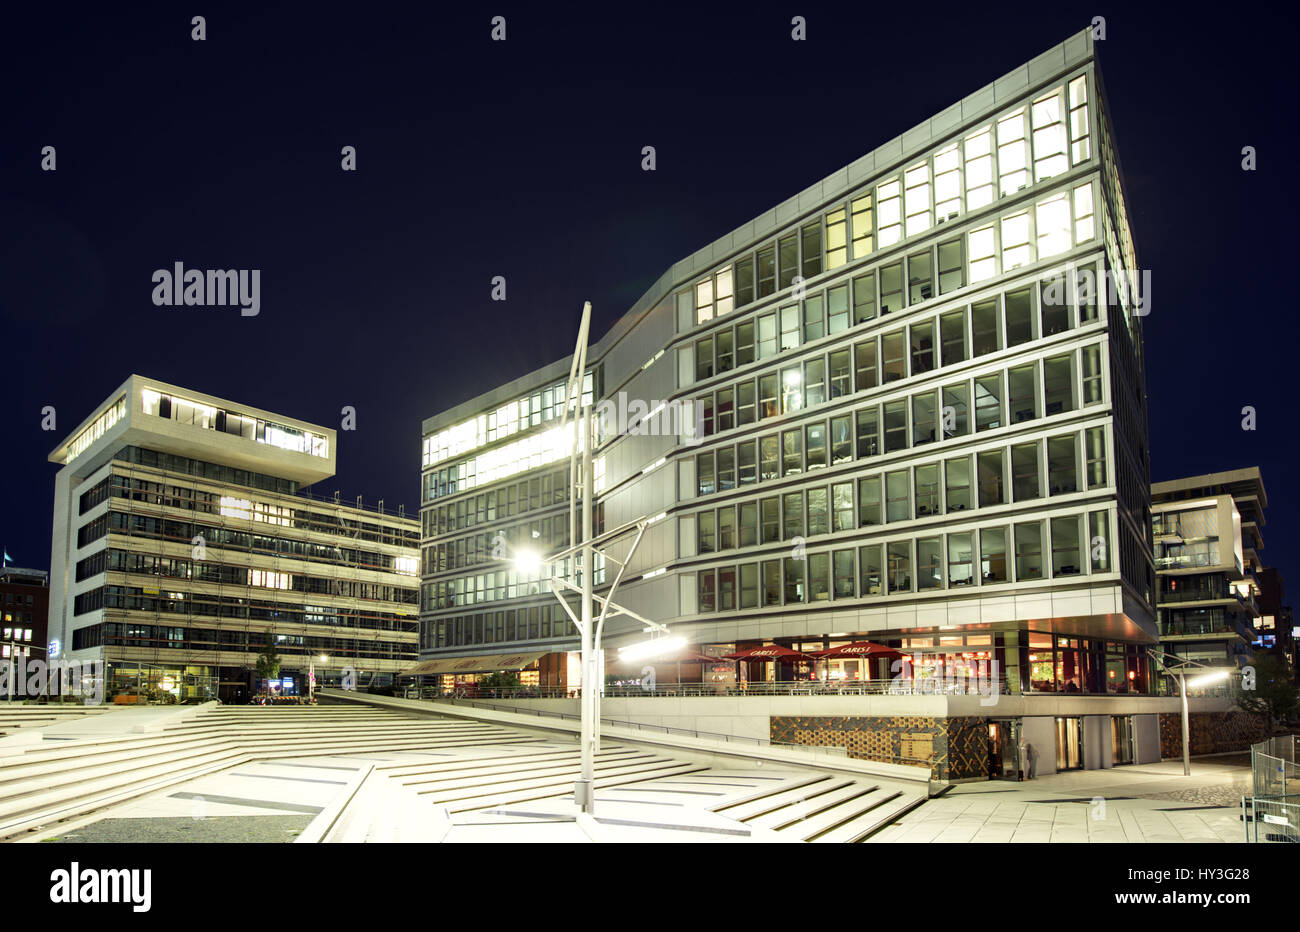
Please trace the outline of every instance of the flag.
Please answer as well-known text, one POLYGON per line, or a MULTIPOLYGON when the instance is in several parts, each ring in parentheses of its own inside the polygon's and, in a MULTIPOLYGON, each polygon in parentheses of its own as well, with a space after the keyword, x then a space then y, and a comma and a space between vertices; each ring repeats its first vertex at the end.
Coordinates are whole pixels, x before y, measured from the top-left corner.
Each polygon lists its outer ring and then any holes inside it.
POLYGON ((3 552, 3 561, 0 565, 7 566, 12 560, 6 549, 3 552))

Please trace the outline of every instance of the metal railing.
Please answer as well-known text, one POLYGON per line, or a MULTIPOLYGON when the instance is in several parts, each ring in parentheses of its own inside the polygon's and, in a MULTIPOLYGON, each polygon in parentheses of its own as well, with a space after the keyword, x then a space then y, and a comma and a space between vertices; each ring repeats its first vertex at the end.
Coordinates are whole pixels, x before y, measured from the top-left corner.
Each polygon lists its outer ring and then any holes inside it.
POLYGON ((1291 794, 1290 790, 1300 789, 1300 767, 1297 763, 1298 739, 1294 734, 1270 738, 1251 746, 1252 795, 1242 799, 1242 814, 1248 842, 1300 843, 1300 793, 1291 794))
MULTIPOLYGON (((971 678, 920 677, 838 683, 815 681, 781 681, 734 684, 686 683, 654 685, 606 685, 600 693, 604 698, 695 698, 728 697, 924 695, 983 695, 1009 693, 1009 684, 1005 676, 994 680, 971 678)), ((487 689, 475 687, 459 687, 449 692, 443 692, 434 687, 412 687, 407 688, 405 698, 478 700, 487 699, 577 699, 580 695, 580 687, 518 687, 487 689)))

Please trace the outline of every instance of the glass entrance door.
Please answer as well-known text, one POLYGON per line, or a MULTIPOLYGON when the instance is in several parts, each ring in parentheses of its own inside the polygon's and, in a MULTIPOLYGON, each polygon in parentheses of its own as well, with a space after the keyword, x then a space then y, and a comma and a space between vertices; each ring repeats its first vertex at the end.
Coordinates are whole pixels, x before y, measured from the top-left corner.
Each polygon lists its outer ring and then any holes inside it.
POLYGON ((1111 716, 1112 745, 1112 765, 1132 764, 1135 759, 1134 723, 1132 716, 1111 716))
POLYGON ((989 722, 989 766, 991 779, 1002 779, 1017 780, 1022 765, 1019 759, 1019 722, 1014 720, 997 720, 989 722))
POLYGON ((1083 759, 1081 718, 1077 717, 1057 717, 1055 721, 1056 725, 1056 771, 1081 769, 1083 759))

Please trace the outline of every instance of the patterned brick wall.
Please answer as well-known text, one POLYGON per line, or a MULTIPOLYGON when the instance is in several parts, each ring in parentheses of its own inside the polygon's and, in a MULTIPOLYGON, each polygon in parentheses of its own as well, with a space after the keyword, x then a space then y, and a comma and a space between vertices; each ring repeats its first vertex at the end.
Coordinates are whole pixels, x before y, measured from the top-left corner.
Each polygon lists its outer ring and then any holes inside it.
POLYGON ((929 763, 932 779, 941 781, 989 776, 987 720, 978 717, 942 718, 923 716, 850 717, 774 716, 770 720, 770 737, 773 742, 818 746, 845 747, 850 758, 897 763, 929 763))
MULTIPOLYGON (((1192 712, 1189 716, 1191 751, 1192 755, 1248 750, 1251 744, 1264 740, 1269 734, 1259 717, 1240 710, 1231 710, 1224 712, 1192 712)), ((1163 758, 1174 758, 1182 756, 1181 713, 1161 713, 1159 717, 1160 727, 1161 754, 1163 758)))

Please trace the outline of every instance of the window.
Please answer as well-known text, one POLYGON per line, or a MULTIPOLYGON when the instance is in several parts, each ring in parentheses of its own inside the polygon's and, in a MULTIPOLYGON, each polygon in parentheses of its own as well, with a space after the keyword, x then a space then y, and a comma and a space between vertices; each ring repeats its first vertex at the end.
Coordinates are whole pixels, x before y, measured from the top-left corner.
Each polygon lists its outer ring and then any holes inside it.
POLYGON ((971 314, 973 340, 972 345, 972 356, 977 357, 995 352, 1001 349, 998 300, 995 298, 972 305, 971 314))
POLYGON ((932 391, 912 396, 912 426, 913 446, 917 446, 934 441, 936 437, 937 426, 936 419, 936 405, 937 393, 932 391))
POLYGON ((807 563, 809 600, 814 602, 830 600, 830 593, 829 573, 830 569, 830 553, 809 554, 807 563))
POLYGON ((1082 348, 1083 386, 1083 397, 1085 406, 1103 402, 1103 384, 1100 349, 1099 344, 1093 344, 1082 348))
POLYGON ((774 246, 767 246, 757 252, 756 258, 757 264, 758 298, 768 297, 776 292, 776 254, 774 246))
POLYGON ((942 348, 942 365, 949 366, 962 362, 967 358, 966 350, 965 317, 964 308, 944 314, 940 318, 940 333, 942 348))
POLYGON ((819 339, 825 335, 824 306, 822 294, 816 294, 804 300, 803 307, 803 339, 805 343, 819 339))
POLYGON ((736 607, 736 572, 733 566, 718 568, 718 611, 733 611, 736 607))
POLYGON ((860 258, 870 254, 873 250, 873 222, 872 195, 868 193, 851 201, 852 243, 852 253, 854 258, 860 258))
POLYGON ((714 303, 713 298, 714 294, 712 277, 696 284, 695 288, 696 298, 696 324, 702 323, 712 319, 714 315, 714 303))
POLYGON ((944 243, 940 243, 938 247, 939 293, 948 294, 964 286, 964 268, 962 252, 962 244, 960 239, 955 239, 944 243))
POLYGON ((967 383, 963 382, 944 387, 942 391, 942 404, 941 415, 944 439, 968 434, 970 430, 969 407, 969 388, 967 383))
POLYGON ((939 471, 939 463, 915 467, 914 474, 916 509, 917 518, 940 514, 939 471))
POLYGON ((762 531, 764 544, 777 542, 781 541, 780 522, 780 500, 776 496, 762 499, 761 504, 762 531))
POLYGON ((778 376, 776 372, 762 374, 758 379, 759 393, 759 412, 760 418, 768 418, 777 416, 780 412, 780 401, 778 395, 778 376))
POLYGON ((825 485, 807 490, 807 536, 823 535, 830 533, 830 521, 827 489, 825 485))
POLYGON ((876 187, 876 200, 878 207, 878 245, 883 248, 894 244, 902 238, 902 228, 901 185, 898 179, 876 187))
POLYGON ((1105 511, 1094 511, 1089 513, 1089 547, 1093 572, 1108 572, 1110 567, 1109 556, 1109 513, 1105 511))
POLYGON ((957 458, 946 460, 944 464, 946 509, 948 513, 965 510, 971 508, 971 490, 970 457, 964 456, 957 458))
POLYGON ((1050 495, 1068 494, 1078 491, 1077 437, 1074 433, 1052 438, 1047 439, 1048 471, 1048 487, 1050 495))
POLYGON ((851 461, 853 457, 853 439, 851 418, 848 414, 840 417, 833 418, 830 423, 831 437, 831 452, 832 466, 851 461))
POLYGON ((897 312, 903 308, 903 281, 902 264, 900 262, 880 268, 880 311, 881 315, 897 312))
POLYGON ((881 525, 881 480, 879 476, 858 479, 858 527, 866 527, 881 525))
POLYGON ((849 329, 850 325, 848 289, 848 283, 827 290, 828 319, 828 334, 835 334, 849 329))
POLYGON ((909 168, 904 172, 906 217, 905 222, 906 235, 911 236, 925 231, 931 227, 930 211, 931 204, 930 166, 928 162, 909 168))
POLYGON ((850 352, 847 348, 829 353, 830 369, 830 395, 832 399, 849 396, 852 392, 850 358, 850 352))
POLYGON ((1036 390, 1036 363, 1011 368, 1008 373, 1009 399, 1012 423, 1020 423, 1038 417, 1036 390))
POLYGON ((911 353, 911 371, 913 375, 919 374, 933 370, 936 366, 935 356, 934 329, 934 321, 930 320, 922 323, 913 324, 909 329, 911 353))
POLYGON ((735 506, 727 506, 718 510, 717 515, 717 546, 719 550, 728 550, 736 548, 736 511, 735 506))
POLYGON ((778 288, 784 289, 792 285, 795 277, 799 274, 798 249, 798 240, 796 235, 792 233, 778 240, 778 254, 779 258, 778 279, 778 288))
POLYGON ((992 143, 992 127, 986 127, 966 137, 964 143, 966 170, 966 210, 972 211, 992 203, 994 199, 992 143))
POLYGON ((917 573, 917 591, 925 591, 943 588, 943 570, 942 537, 918 539, 916 543, 917 573))
POLYGON ((856 596, 855 581, 854 551, 850 549, 833 551, 832 557, 833 591, 835 599, 852 598, 856 596))
POLYGON ((798 474, 803 472, 802 439, 802 431, 796 428, 782 432, 782 475, 786 476, 798 474))
POLYGON ((902 329, 891 333, 884 334, 882 338, 882 362, 883 380, 885 384, 901 380, 906 377, 906 364, 904 348, 904 335, 902 329))
POLYGON ((1044 409, 1047 416, 1075 410, 1074 387, 1075 382, 1073 368, 1074 353, 1070 353, 1060 356, 1050 357, 1044 360, 1044 409))
POLYGON ((907 416, 905 399, 886 403, 884 410, 884 420, 885 452, 895 452, 899 450, 907 449, 907 416))
POLYGON ((855 325, 874 319, 877 315, 875 284, 875 274, 871 272, 853 278, 853 319, 855 325))
POLYGON ((908 470, 898 470, 886 474, 886 513, 887 521, 891 523, 901 521, 911 520, 911 501, 909 477, 908 470))
POLYGON ((784 604, 797 604, 805 601, 804 573, 805 573, 804 560, 786 557, 783 561, 785 583, 784 604))
POLYGON ((1032 260, 1030 248, 1030 230, 1029 215, 1027 210, 1001 219, 1002 261, 1002 268, 1004 272, 1029 264, 1032 260))
POLYGON ((1098 316, 1097 304, 1098 300, 1098 289, 1095 284, 1096 278, 1096 270, 1092 268, 1076 270, 1075 289, 1080 325, 1097 320, 1098 316))
POLYGON ((715 274, 715 317, 720 317, 730 313, 734 308, 733 280, 732 269, 724 268, 715 274))
POLYGON ((1007 347, 1013 347, 1033 340, 1032 307, 1031 295, 1029 288, 1007 293, 1005 297, 1007 347))
POLYGON ((1003 426, 1003 419, 1001 374, 997 373, 975 379, 975 407, 977 432, 997 428, 1003 426))
POLYGON ((1080 558, 1079 523, 1079 515, 1051 519, 1052 555, 1053 577, 1075 575, 1082 573, 1082 563, 1080 558))
POLYGON ((777 434, 772 434, 760 438, 760 474, 763 481, 779 478, 779 438, 777 434))
POLYGON ((877 596, 883 594, 882 577, 881 544, 874 544, 858 548, 860 579, 860 595, 865 596, 877 596))
POLYGON ((801 266, 803 278, 809 280, 822 272, 822 232, 820 220, 814 220, 804 225, 800 230, 802 262, 801 266))
POLYGON ((780 309, 780 347, 781 351, 797 348, 800 344, 800 310, 798 304, 791 304, 780 309))
POLYGON ((715 491, 714 472, 714 456, 712 452, 696 455, 697 495, 711 494, 715 491))
POLYGON ((738 507, 739 535, 739 546, 743 548, 758 545, 758 503, 754 501, 740 503, 738 507))
POLYGON ((825 468, 828 464, 828 455, 826 429, 824 421, 814 424, 810 424, 805 427, 805 442, 807 453, 807 469, 825 468))
POLYGON ((961 209, 961 180, 959 146, 956 142, 935 153, 934 160, 934 184, 935 219, 938 224, 958 215, 961 209))
POLYGON ((755 358, 755 326, 753 320, 736 325, 736 366, 740 367, 753 362, 755 358))
POLYGON ((737 408, 737 424, 742 426, 755 423, 757 410, 756 406, 755 383, 751 378, 736 384, 737 408))
POLYGON ((800 367, 796 365, 781 370, 782 390, 782 413, 788 413, 801 410, 804 406, 803 376, 800 367))
POLYGON ((715 339, 717 362, 716 371, 720 374, 730 371, 734 368, 733 336, 733 329, 729 327, 717 332, 715 339))
POLYGON ((711 337, 706 337, 697 341, 695 349, 696 365, 696 382, 709 378, 713 375, 714 360, 713 355, 713 341, 711 337))
POLYGON ((1087 83, 1085 75, 1081 75, 1069 82, 1069 124, 1072 162, 1076 165, 1088 159, 1090 154, 1090 133, 1087 103, 1087 83))
POLYGON ((867 408, 861 409, 856 412, 857 444, 857 458, 862 459, 878 455, 880 451, 880 436, 879 413, 878 407, 873 405, 867 408))
POLYGON ((1022 108, 998 120, 997 125, 999 184, 1000 197, 1012 194, 1027 186, 1029 182, 1028 163, 1028 141, 1026 136, 1025 109, 1022 108))
POLYGON ((742 307, 754 301, 754 261, 751 256, 736 262, 734 266, 735 296, 735 303, 737 307, 742 307))
POLYGON ((1072 245, 1070 206, 1068 196, 1064 193, 1040 200, 1035 206, 1037 242, 1037 254, 1040 259, 1060 254, 1068 251, 1072 245))
POLYGON ((972 535, 971 531, 954 534, 949 534, 947 539, 948 547, 948 564, 949 586, 954 587, 971 585, 974 581, 973 572, 973 558, 972 535))
POLYGON ((855 380, 856 390, 860 392, 864 390, 876 387, 878 383, 877 366, 877 346, 875 337, 858 343, 854 345, 855 367, 855 380))
POLYGON ((1100 426, 1088 428, 1085 432, 1085 472, 1089 489, 1101 488, 1108 484, 1108 471, 1106 449, 1105 428, 1100 426))
POLYGON ((977 453, 977 471, 979 487, 979 504, 981 508, 1005 503, 1003 453, 1002 449, 977 453))
POLYGON ((1070 329, 1070 309, 1068 297, 1069 291, 1067 279, 1062 275, 1041 283, 1039 300, 1041 317, 1041 333, 1044 338, 1070 329))
POLYGON ((739 607, 743 609, 758 607, 758 565, 754 563, 747 563, 739 566, 740 590, 740 598, 739 607))
POLYGON ((847 214, 844 207, 825 214, 826 232, 826 267, 828 271, 843 265, 847 262, 847 229, 846 218, 847 214))
POLYGON ((933 297, 933 263, 931 253, 928 251, 908 257, 908 276, 909 304, 914 305, 933 297))
POLYGON ((758 478, 757 465, 757 440, 742 441, 737 448, 738 474, 738 481, 741 486, 755 484, 758 478))
POLYGON ((887 544, 887 573, 890 593, 912 591, 911 566, 911 540, 891 543, 887 544))
POLYGON ((1051 93, 1033 101, 1031 109, 1033 136, 1034 180, 1038 182, 1060 174, 1068 169, 1069 163, 1066 153, 1066 136, 1063 91, 1059 87, 1051 93))
POLYGON ((805 362, 804 366, 803 381, 805 388, 804 406, 807 407, 824 403, 826 399, 825 368, 825 357, 818 356, 805 362))
POLYGON ((981 549, 981 575, 984 583, 1003 582, 1007 581, 1006 552, 1006 531, 1003 527, 1002 528, 984 529, 979 532, 981 549))
POLYGON ((763 605, 781 605, 781 562, 776 560, 762 562, 763 580, 763 605))
POLYGON ((1076 244, 1087 242, 1093 238, 1095 233, 1093 195, 1091 182, 1074 188, 1074 231, 1076 244))
POLYGON ((1040 522, 1016 524, 1014 528, 1016 555, 1016 581, 1043 579, 1042 562, 1042 526, 1040 522))
POLYGON ((698 544, 698 552, 702 554, 715 552, 716 547, 716 530, 715 517, 713 511, 704 511, 697 514, 698 544))
POLYGON ((735 450, 732 446, 719 447, 716 452, 717 462, 717 486, 720 491, 727 491, 735 488, 736 471, 735 466, 735 450))
POLYGON ((1039 450, 1037 442, 1011 446, 1011 452, 1013 501, 1020 502, 1041 497, 1039 469, 1039 450))
POLYGON ((837 532, 851 530, 856 527, 854 512, 852 482, 834 483, 831 487, 832 529, 837 532))
POLYGON ((776 314, 770 313, 758 317, 758 359, 761 360, 773 357, 778 353, 778 336, 776 314))

